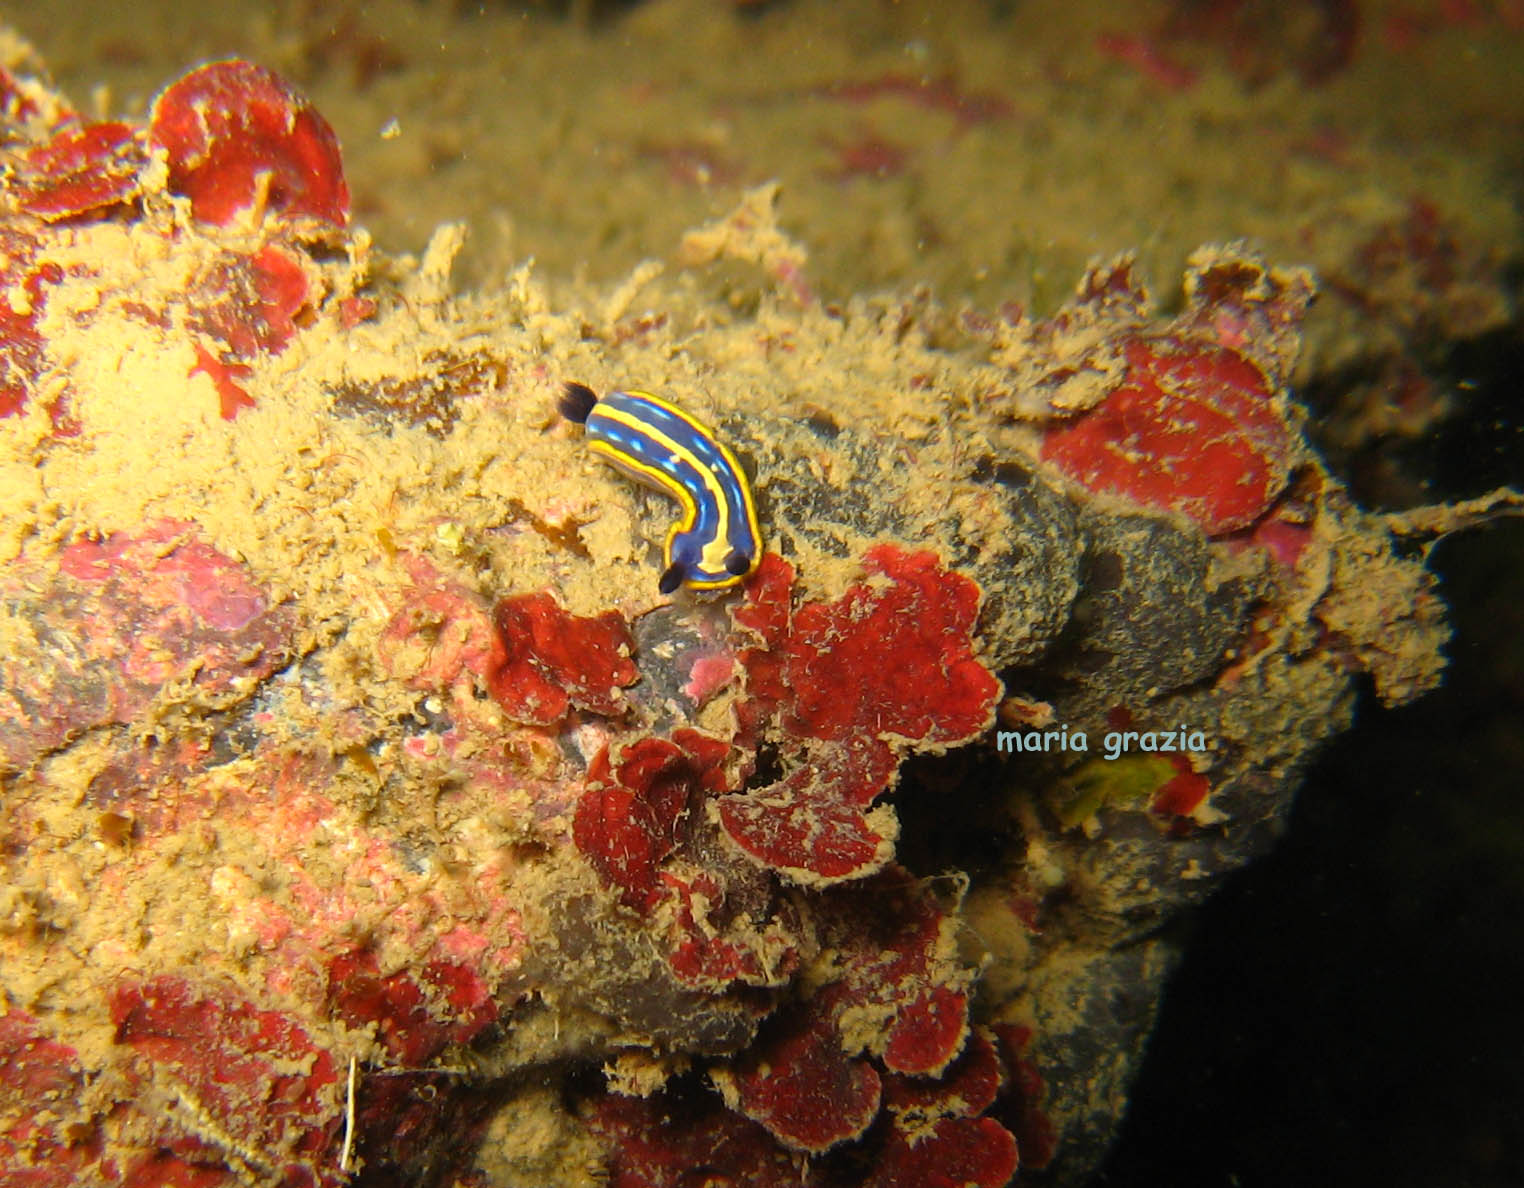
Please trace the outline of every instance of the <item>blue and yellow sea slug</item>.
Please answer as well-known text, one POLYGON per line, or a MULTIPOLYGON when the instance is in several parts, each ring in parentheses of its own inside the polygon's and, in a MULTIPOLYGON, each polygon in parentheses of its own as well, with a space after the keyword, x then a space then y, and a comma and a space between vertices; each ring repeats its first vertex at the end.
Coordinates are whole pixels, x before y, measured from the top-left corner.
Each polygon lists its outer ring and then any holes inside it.
POLYGON ((664 552, 665 566, 657 587, 665 595, 684 585, 697 590, 717 590, 736 585, 755 569, 761 557, 762 543, 755 502, 746 476, 734 454, 702 423, 667 400, 642 391, 615 391, 600 399, 593 390, 580 383, 566 383, 559 405, 562 416, 584 425, 590 449, 633 478, 675 498, 682 513, 667 534, 664 552))

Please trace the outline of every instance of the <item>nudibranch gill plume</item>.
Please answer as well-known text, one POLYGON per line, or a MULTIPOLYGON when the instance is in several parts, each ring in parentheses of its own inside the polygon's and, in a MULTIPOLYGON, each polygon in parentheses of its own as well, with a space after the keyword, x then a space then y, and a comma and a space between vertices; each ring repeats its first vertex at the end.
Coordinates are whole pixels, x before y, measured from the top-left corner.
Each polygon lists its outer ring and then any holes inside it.
POLYGON ((570 381, 564 387, 558 408, 566 419, 583 424, 590 449, 631 477, 675 498, 682 512, 667 534, 664 550, 665 567, 657 584, 661 593, 670 594, 682 585, 697 590, 719 590, 738 584, 755 569, 761 557, 762 543, 755 501, 746 475, 734 454, 703 423, 669 401, 643 391, 614 391, 601 398, 588 386, 570 381))

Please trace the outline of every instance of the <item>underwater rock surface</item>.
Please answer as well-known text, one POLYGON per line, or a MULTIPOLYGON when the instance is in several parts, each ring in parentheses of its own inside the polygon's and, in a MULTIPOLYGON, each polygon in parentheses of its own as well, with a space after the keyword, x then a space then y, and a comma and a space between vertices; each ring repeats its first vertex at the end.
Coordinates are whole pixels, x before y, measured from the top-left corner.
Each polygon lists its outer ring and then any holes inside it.
POLYGON ((1447 627, 1431 580, 1307 449, 1287 387, 1312 279, 1230 244, 1191 257, 1180 314, 1160 317, 1126 259, 1095 265, 1052 317, 949 311, 920 296, 815 302, 765 186, 685 242, 684 269, 642 270, 615 291, 553 299, 526 267, 499 290, 459 295, 448 284, 459 228, 441 228, 421 260, 385 256, 352 224, 337 139, 316 109, 269 70, 236 59, 199 67, 161 91, 144 122, 92 122, 11 62, 0 78, 6 129, 0 365, 0 772, 5 794, 0 902, 0 1169, 35 1184, 680 1183, 696 1167, 760 1185, 1008 1184, 1018 1167, 1073 1183, 1112 1135, 1175 950, 1160 928, 1270 843, 1315 747, 1347 725, 1357 678, 1396 705, 1439 682, 1447 627), (740 589, 714 597, 657 595, 654 552, 673 510, 592 461, 553 411, 565 379, 657 390, 691 407, 753 461, 768 555, 740 589), (752 301, 718 301, 694 281, 740 268, 752 301), (968 862, 942 840, 962 830, 987 841, 968 862))

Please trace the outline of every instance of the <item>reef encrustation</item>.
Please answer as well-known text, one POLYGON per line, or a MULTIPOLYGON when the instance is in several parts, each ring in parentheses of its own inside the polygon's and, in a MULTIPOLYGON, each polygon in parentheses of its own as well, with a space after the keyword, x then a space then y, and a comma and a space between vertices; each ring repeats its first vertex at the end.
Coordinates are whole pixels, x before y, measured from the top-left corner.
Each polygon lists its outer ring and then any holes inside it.
POLYGON ((1231 244, 1191 258, 1181 313, 1162 318, 1126 258, 1094 266, 1054 314, 952 312, 921 296, 815 302, 766 188, 688 240, 681 270, 643 270, 616 294, 553 300, 526 267, 500 290, 458 295, 447 282, 458 230, 442 229, 420 262, 383 255, 352 224, 337 140, 315 108, 273 72, 235 59, 201 66, 162 90, 144 121, 91 121, 12 61, 0 78, 7 139, 0 332, 1 777, 4 781, 0 1165, 38 1183, 593 1183, 675 1187, 694 1166, 758 1184, 996 1185, 1109 1136, 1174 950, 1158 927, 1269 843, 1315 747, 1347 724, 1362 673, 1394 704, 1439 681, 1445 612, 1428 575, 1341 487, 1306 444, 1288 386, 1313 278, 1231 244), (666 510, 586 462, 553 415, 566 376, 673 391, 752 458, 771 551, 736 595, 657 599, 650 555, 666 510), (691 279, 717 267, 752 267, 753 306, 721 314, 691 279), (998 740, 1061 728, 1073 745, 1008 753, 998 740), (972 862, 943 862, 959 829, 995 839, 972 862), (1204 749, 1164 746, 1178 732, 1204 736, 1204 749))

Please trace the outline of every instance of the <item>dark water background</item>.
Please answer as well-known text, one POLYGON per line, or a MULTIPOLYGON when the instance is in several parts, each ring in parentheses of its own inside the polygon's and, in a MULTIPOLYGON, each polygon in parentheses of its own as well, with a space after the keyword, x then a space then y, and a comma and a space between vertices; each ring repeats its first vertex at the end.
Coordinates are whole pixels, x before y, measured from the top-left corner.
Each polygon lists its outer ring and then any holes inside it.
MULTIPOLYGON (((1309 774, 1282 844, 1268 858, 1229 879, 1206 908, 1169 990, 1122 1132, 1095 1188, 1291 1185, 1454 1186, 1458 1188, 1513 1188, 1524 1183, 1524 520, 1501 521, 1440 543, 1433 558, 1456 628, 1445 685, 1412 705, 1386 712, 1367 697, 1354 730, 1337 740, 1309 774)), ((1514 337, 1497 345, 1491 386, 1468 416, 1420 446, 1408 461, 1428 476, 1436 496, 1470 495, 1499 482, 1524 485, 1524 352, 1514 337)))

